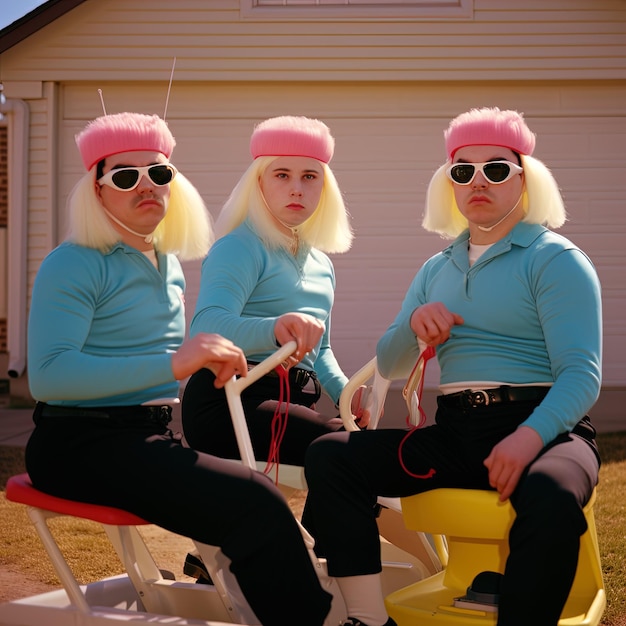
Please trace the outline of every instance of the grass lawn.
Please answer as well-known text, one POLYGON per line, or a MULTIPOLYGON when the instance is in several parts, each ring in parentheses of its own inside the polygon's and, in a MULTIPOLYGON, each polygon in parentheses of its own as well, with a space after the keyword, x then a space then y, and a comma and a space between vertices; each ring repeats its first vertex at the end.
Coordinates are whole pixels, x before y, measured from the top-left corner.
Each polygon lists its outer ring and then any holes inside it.
MULTIPOLYGON (((607 600, 607 606, 601 626, 626 626, 626 497, 626 432, 598 435, 598 442, 603 460, 595 510, 595 514, 607 600)), ((58 581, 23 506, 6 501, 3 488, 9 476, 24 471, 23 449, 18 447, 0 446, 0 527, 3 533, 0 542, 0 567, 4 566, 31 578, 35 576, 43 582, 58 585, 58 581)), ((69 518, 53 519, 55 533, 80 582, 85 583, 120 573, 121 565, 100 526, 91 522, 69 518)))

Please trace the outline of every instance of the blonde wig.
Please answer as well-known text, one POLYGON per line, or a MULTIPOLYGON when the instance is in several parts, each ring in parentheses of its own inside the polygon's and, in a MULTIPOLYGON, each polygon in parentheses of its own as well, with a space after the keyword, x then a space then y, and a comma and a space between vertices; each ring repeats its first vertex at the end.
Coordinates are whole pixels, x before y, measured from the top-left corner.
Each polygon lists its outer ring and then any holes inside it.
MULTIPOLYGON (((522 154, 520 158, 524 173, 524 191, 522 197, 522 205, 525 215, 522 221, 529 223, 542 224, 550 228, 559 228, 566 220, 565 206, 557 183, 549 169, 540 161, 534 157, 522 154)), ((468 228, 468 221, 460 212, 455 199, 452 183, 446 175, 446 170, 451 164, 450 159, 435 172, 428 187, 424 214, 422 225, 426 230, 438 233, 445 238, 452 239, 468 228)))
MULTIPOLYGON (((283 247, 288 248, 292 240, 280 231, 268 209, 260 188, 259 180, 271 162, 277 159, 277 156, 260 156, 253 161, 237 183, 223 207, 216 221, 216 236, 220 238, 235 229, 248 217, 267 248, 283 247)), ((298 227, 298 237, 303 243, 327 253, 341 253, 349 250, 353 237, 348 214, 336 178, 328 165, 320 161, 324 174, 324 183, 319 203, 314 213, 302 224, 298 227)))
MULTIPOLYGON (((154 248, 159 252, 176 254, 182 261, 205 257, 213 240, 210 216, 197 189, 179 172, 170 184, 170 196, 165 217, 156 228, 153 235, 154 248)), ((68 197, 68 205, 70 216, 70 226, 68 239, 78 244, 105 252, 120 240, 120 236, 105 213, 95 191, 97 165, 94 165, 78 182, 68 197)))

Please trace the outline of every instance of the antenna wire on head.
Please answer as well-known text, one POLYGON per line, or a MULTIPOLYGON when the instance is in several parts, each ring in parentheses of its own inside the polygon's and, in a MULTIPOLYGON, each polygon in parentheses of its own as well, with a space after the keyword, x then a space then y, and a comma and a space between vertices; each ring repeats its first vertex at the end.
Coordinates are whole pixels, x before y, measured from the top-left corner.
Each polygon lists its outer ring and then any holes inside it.
POLYGON ((174 57, 173 62, 167 93, 164 112, 163 116, 163 120, 165 121, 168 107, 170 94, 176 62, 176 57, 174 57))
POLYGON ((101 89, 99 89, 97 90, 100 98, 101 104, 103 110, 103 114, 106 116, 107 114, 105 106, 103 97, 103 93, 101 89))

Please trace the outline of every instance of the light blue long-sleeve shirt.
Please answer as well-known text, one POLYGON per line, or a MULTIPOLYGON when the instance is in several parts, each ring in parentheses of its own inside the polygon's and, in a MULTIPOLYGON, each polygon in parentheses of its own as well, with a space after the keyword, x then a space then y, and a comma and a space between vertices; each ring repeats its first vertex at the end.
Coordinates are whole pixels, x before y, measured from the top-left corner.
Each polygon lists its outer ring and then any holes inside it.
POLYGON ((428 302, 442 302, 450 311, 464 317, 464 324, 453 327, 448 341, 436 348, 441 372, 441 384, 474 381, 497 381, 510 384, 553 384, 547 396, 523 424, 537 430, 545 445, 561 433, 569 432, 590 409, 598 397, 601 381, 602 318, 600 283, 590 259, 569 240, 541 226, 519 222, 507 236, 493 245, 470 267, 468 257, 468 231, 464 232, 447 248, 427 261, 412 281, 396 319, 380 340, 377 347, 378 367, 384 376, 391 379, 407 377, 419 354, 416 338, 410 327, 410 316, 416 308, 428 302))
POLYGON ((217 333, 229 339, 243 350, 249 360, 259 362, 277 350, 274 328, 277 317, 290 312, 298 312, 308 314, 320 320, 325 326, 325 331, 319 343, 302 361, 298 366, 315 371, 326 393, 336 402, 347 380, 337 362, 330 345, 331 311, 334 300, 335 278, 333 265, 327 255, 316 249, 302 246, 295 257, 282 248, 268 249, 258 237, 250 223, 246 221, 214 244, 203 262, 200 288, 190 332, 192 336, 200 332, 217 333))
POLYGON ((34 283, 28 329, 28 373, 31 392, 37 400, 65 406, 108 406, 135 405, 159 398, 177 397, 179 386, 172 372, 171 355, 182 343, 185 331, 183 292, 186 285, 179 260, 171 255, 158 255, 159 271, 146 256, 134 248, 118 243, 107 254, 66 241, 50 253, 43 261, 34 283))

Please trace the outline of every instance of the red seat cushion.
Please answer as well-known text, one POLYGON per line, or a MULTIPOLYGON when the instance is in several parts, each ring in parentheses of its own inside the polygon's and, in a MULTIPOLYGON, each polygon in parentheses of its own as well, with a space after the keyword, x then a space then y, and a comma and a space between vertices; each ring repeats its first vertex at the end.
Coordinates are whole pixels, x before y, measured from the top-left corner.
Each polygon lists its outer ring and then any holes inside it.
POLYGON ((30 506, 61 514, 88 519, 108 525, 144 525, 150 523, 135 515, 113 507, 68 500, 47 494, 34 488, 27 473, 10 477, 6 486, 6 496, 8 500, 30 506))

